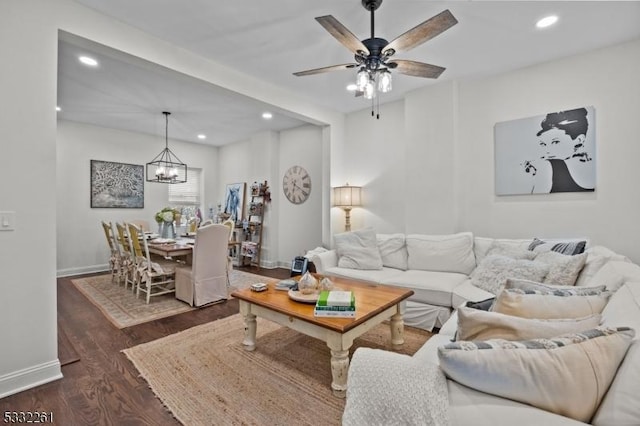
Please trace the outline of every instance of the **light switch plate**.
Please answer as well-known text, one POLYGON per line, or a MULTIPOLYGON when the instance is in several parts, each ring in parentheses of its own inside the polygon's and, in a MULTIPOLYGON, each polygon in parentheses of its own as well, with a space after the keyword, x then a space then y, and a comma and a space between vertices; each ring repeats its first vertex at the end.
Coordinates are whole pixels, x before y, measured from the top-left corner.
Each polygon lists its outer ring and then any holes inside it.
POLYGON ((15 211, 0 211, 0 231, 15 231, 15 211))

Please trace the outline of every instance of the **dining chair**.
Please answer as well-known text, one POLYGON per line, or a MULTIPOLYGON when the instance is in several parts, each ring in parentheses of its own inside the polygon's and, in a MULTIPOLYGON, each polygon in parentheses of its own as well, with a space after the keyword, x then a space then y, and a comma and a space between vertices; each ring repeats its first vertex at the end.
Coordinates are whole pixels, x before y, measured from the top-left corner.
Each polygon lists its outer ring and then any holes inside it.
POLYGON ((128 232, 128 240, 130 244, 130 248, 133 254, 134 263, 132 272, 128 281, 125 285, 126 289, 129 282, 132 286, 132 291, 136 292, 147 266, 147 260, 140 241, 144 237, 144 233, 143 229, 131 222, 126 224, 128 232))
POLYGON ((135 225, 143 232, 151 232, 150 226, 148 221, 146 220, 134 220, 129 222, 135 225))
POLYGON ((146 294, 146 303, 149 304, 151 297, 172 293, 176 292, 175 285, 175 274, 176 262, 167 260, 162 260, 152 261, 148 246, 147 239, 143 237, 142 243, 144 258, 144 267, 141 271, 140 279, 136 288, 136 297, 139 297, 140 291, 146 294))
POLYGON ((126 289, 129 281, 129 277, 133 272, 133 267, 135 262, 128 237, 128 232, 125 225, 118 222, 116 222, 117 235, 117 239, 120 249, 120 276, 118 282, 123 281, 126 289))
POLYGON ((195 240, 191 266, 181 266, 176 269, 176 298, 190 304, 192 306, 201 306, 218 301, 226 300, 228 296, 228 236, 229 230, 227 226, 220 224, 214 224, 198 228, 195 240))
POLYGON ((112 282, 114 282, 119 273, 120 252, 118 244, 113 231, 113 227, 111 222, 102 221, 101 223, 110 252, 109 265, 110 270, 111 274, 111 278, 112 282))

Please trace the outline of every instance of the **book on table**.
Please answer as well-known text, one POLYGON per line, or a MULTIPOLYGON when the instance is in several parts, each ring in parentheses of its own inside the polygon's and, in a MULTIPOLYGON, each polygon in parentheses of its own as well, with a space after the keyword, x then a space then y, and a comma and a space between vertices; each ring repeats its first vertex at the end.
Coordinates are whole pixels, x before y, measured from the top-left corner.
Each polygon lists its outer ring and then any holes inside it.
POLYGON ((351 318, 355 317, 356 308, 355 305, 355 298, 353 292, 349 291, 337 291, 324 291, 320 292, 314 311, 314 315, 317 317, 338 317, 351 318))

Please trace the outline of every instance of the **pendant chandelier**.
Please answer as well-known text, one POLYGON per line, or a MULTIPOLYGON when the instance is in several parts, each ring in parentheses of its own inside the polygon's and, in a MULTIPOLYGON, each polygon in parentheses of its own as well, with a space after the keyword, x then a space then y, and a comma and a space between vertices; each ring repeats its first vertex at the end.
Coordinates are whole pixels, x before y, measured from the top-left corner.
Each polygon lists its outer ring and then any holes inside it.
POLYGON ((179 183, 185 183, 187 180, 187 165, 181 162, 177 156, 168 148, 168 116, 172 113, 164 111, 165 119, 165 148, 150 162, 146 164, 146 181, 151 182, 172 184, 179 183))

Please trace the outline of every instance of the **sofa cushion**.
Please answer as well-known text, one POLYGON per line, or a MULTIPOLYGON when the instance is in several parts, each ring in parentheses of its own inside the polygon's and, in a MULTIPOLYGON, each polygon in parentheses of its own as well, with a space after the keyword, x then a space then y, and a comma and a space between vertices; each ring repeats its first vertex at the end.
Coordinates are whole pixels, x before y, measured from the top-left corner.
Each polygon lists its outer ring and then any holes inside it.
POLYGON ((464 385, 481 391, 533 405, 542 409, 585 422, 591 419, 604 395, 615 376, 619 365, 624 357, 635 334, 632 329, 599 327, 584 332, 547 339, 538 339, 522 341, 508 341, 500 339, 473 342, 462 341, 438 347, 440 366, 448 377, 464 385))
POLYGON ((633 263, 621 261, 609 261, 597 272, 593 276, 590 283, 595 284, 602 284, 606 285, 607 289, 616 292, 626 281, 640 281, 640 266, 633 263))
POLYGON ((601 314, 594 314, 586 317, 573 319, 533 319, 517 317, 494 312, 490 312, 461 306, 458 310, 458 329, 455 340, 486 340, 490 339, 525 340, 539 338, 550 338, 564 334, 579 332, 600 326, 601 314))
POLYGON ((407 269, 408 256, 404 234, 399 233, 397 234, 376 234, 377 243, 383 266, 403 270, 407 269))
MULTIPOLYGON (((604 426, 640 425, 640 405, 638 401, 638 385, 640 381, 640 340, 636 339, 630 348, 625 358, 620 366, 617 374, 592 421, 593 425, 604 426)), ((611 298, 602 313, 605 323, 613 327, 628 326, 640 331, 640 281, 625 283, 611 298)))
POLYGON ((584 423, 537 408, 533 406, 475 390, 448 379, 450 425, 494 426, 498 425, 537 426, 543 425, 564 426, 585 426, 584 423))
POLYGON ((536 281, 542 281, 550 268, 545 264, 523 259, 514 259, 509 257, 498 255, 490 255, 485 257, 482 261, 470 276, 472 284, 492 294, 497 295, 505 285, 507 278, 521 278, 536 281))
POLYGON ((329 276, 344 278, 359 280, 378 284, 385 280, 395 277, 401 276, 404 272, 397 269, 384 267, 379 270, 362 270, 337 267, 333 267, 325 270, 322 274, 329 276))
POLYGON ((395 276, 385 278, 380 282, 382 284, 410 289, 414 291, 414 295, 409 298, 413 301, 448 307, 451 307, 453 289, 461 284, 469 278, 466 275, 458 273, 431 271, 411 270, 407 270, 395 276))
POLYGON ((560 240, 545 240, 534 238, 527 250, 538 252, 547 252, 551 251, 560 253, 566 255, 575 255, 583 253, 585 250, 587 242, 586 239, 568 240, 564 241, 560 240))
POLYGON ((576 280, 586 261, 587 254, 580 254, 571 256, 551 251, 538 254, 534 261, 547 264, 549 267, 549 271, 544 279, 545 283, 570 286, 575 285, 576 280))
POLYGON ((558 290, 551 292, 533 290, 505 289, 499 294, 491 311, 526 318, 549 319, 572 318, 578 318, 601 313, 608 300, 610 293, 605 291, 597 294, 582 295, 570 290, 558 290))
POLYGON ((474 253, 476 260, 476 264, 479 264, 487 254, 488 250, 496 243, 498 243, 502 246, 508 245, 523 250, 527 250, 528 247, 532 240, 530 239, 510 239, 498 238, 478 237, 474 237, 474 253))
POLYGON ((610 261, 617 261, 631 263, 631 261, 625 256, 618 254, 607 248, 602 246, 593 246, 584 251, 588 254, 587 260, 576 282, 577 286, 589 285, 592 278, 602 267, 610 261))
POLYGON ((494 241, 491 245, 486 253, 486 256, 495 255, 501 255, 512 258, 517 259, 534 260, 537 254, 537 253, 531 251, 521 247, 508 243, 498 241, 494 241))
POLYGON ((413 234, 407 235, 406 240, 408 255, 408 269, 413 270, 420 270, 446 272, 452 272, 470 275, 476 265, 473 249, 473 234, 469 232, 447 235, 427 235, 413 234))
POLYGON ((471 279, 468 279, 460 285, 454 288, 452 292, 452 307, 457 307, 463 305, 468 301, 472 301, 476 302, 495 297, 495 295, 472 284, 471 279))
POLYGON ((338 266, 344 268, 367 270, 380 270, 383 266, 377 244, 375 232, 372 228, 366 228, 360 230, 342 233, 334 235, 334 240, 339 259, 338 260, 338 266))

